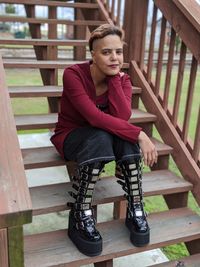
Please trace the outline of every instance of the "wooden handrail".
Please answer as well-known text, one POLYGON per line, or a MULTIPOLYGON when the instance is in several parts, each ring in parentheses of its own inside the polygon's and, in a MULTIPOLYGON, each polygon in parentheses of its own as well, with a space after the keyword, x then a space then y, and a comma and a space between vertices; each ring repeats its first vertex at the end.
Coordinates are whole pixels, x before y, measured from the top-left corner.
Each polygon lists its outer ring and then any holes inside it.
POLYGON ((181 0, 173 0, 173 1, 177 6, 184 14, 187 18, 193 25, 197 30, 199 33, 200 31, 200 8, 199 4, 195 1, 181 0))
POLYGON ((190 50, 198 62, 200 62, 200 23, 198 18, 200 17, 200 10, 199 5, 194 1, 196 0, 191 0, 186 6, 186 0, 182 1, 178 0, 165 1, 159 0, 154 0, 155 5, 159 8, 164 16, 170 24, 171 24, 173 28, 183 41, 190 50), (187 13, 186 11, 187 8, 187 13))
POLYGON ((32 218, 32 208, 30 196, 25 174, 21 152, 18 141, 14 118, 12 111, 11 104, 8 91, 6 86, 5 77, 5 72, 3 66, 2 58, 0 55, 0 112, 1 116, 0 129, 0 139, 1 141, 0 146, 1 150, 0 157, 0 229, 13 226, 17 226, 31 222, 32 218))

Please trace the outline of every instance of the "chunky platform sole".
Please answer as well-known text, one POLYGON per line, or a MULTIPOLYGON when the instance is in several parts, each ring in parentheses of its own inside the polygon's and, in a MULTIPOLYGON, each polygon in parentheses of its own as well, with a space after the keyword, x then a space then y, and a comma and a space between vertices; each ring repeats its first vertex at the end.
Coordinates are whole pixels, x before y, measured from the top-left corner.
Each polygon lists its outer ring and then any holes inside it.
POLYGON ((86 240, 81 238, 77 230, 73 229, 69 229, 68 231, 68 235, 72 241, 76 246, 80 252, 86 255, 91 257, 93 256, 97 256, 101 254, 102 250, 102 240, 94 241, 96 242, 88 241, 86 240))
POLYGON ((141 247, 147 245, 150 241, 150 230, 149 228, 146 232, 142 233, 135 231, 134 226, 133 228, 132 222, 130 222, 131 221, 127 220, 127 218, 125 223, 127 227, 130 231, 130 239, 133 245, 137 247, 141 247))
POLYGON ((73 218, 72 220, 70 217, 69 222, 68 235, 72 242, 75 244, 79 251, 87 256, 93 257, 91 256, 97 256, 101 254, 103 245, 102 244, 102 238, 96 241, 92 241, 84 239, 81 237, 79 232, 74 226, 73 218))

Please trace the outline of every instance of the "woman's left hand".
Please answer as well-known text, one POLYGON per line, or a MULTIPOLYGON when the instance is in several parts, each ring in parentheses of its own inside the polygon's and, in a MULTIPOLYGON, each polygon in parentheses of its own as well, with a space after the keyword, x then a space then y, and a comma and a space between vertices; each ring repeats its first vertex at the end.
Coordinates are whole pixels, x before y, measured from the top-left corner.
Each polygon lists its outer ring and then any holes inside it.
POLYGON ((157 163, 157 160, 158 154, 156 150, 155 146, 151 141, 147 135, 142 131, 141 131, 138 137, 138 141, 143 154, 144 160, 144 164, 148 166, 152 167, 154 163, 157 163))

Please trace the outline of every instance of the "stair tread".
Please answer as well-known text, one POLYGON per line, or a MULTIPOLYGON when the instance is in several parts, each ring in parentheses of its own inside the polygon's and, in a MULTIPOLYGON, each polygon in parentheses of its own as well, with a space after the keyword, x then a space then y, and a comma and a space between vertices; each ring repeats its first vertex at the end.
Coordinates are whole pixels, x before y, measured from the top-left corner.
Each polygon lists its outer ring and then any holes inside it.
MULTIPOLYGON (((45 185, 30 188, 30 192, 32 201, 33 209, 33 215, 46 214, 46 213, 62 211, 63 210, 69 209, 66 205, 67 202, 74 201, 67 192, 72 190, 70 181, 65 183, 45 185)), ((168 170, 158 170, 143 174, 143 190, 145 196, 160 195, 185 192, 192 190, 192 184, 179 177, 170 171, 168 170)), ((95 192, 93 200, 93 205, 102 204, 124 200, 124 192, 121 187, 117 182, 117 177, 104 177, 99 181, 98 181, 95 187, 95 192)))
POLYGON ((178 266, 182 267, 180 266, 189 267, 198 267, 200 264, 200 253, 192 255, 191 255, 175 261, 165 262, 163 263, 150 266, 148 267, 172 267, 176 266, 178 267, 178 266), (179 266, 178 264, 179 262, 179 266))
POLYGON ((0 0, 0 3, 22 4, 31 5, 36 5, 53 6, 66 7, 81 8, 85 8, 96 9, 98 8, 98 4, 94 3, 72 3, 62 2, 58 0, 59 1, 54 0, 56 1, 39 0, 0 0))
MULTIPOLYGON (((21 115, 17 115, 13 116, 15 117, 16 126, 18 130, 35 129, 40 129, 51 128, 55 127, 58 118, 58 114, 56 113, 50 113, 48 114, 41 114, 21 115)), ((156 116, 147 112, 137 109, 133 109, 132 111, 132 115, 129 121, 131 123, 132 123, 154 122, 156 120, 156 116)))
POLYGON ((5 22, 19 22, 23 23, 40 24, 45 24, 43 23, 51 24, 55 24, 74 25, 79 25, 84 26, 82 25, 89 26, 99 26, 105 23, 105 21, 101 20, 75 20, 59 19, 41 18, 32 18, 20 16, 15 16, 7 15, 9 16, 1 15, 0 17, 0 21, 5 22))
MULTIPOLYGON (((30 169, 46 167, 55 166, 59 166, 66 165, 66 161, 63 160, 59 155, 56 150, 53 146, 48 146, 50 147, 44 147, 30 148, 22 149, 22 154, 24 162, 25 169, 30 169)), ((173 149, 169 146, 159 141, 154 138, 150 138, 155 145, 158 152, 158 155, 167 155, 172 152, 173 149)))
MULTIPOLYGON (((59 97, 62 95, 63 87, 64 86, 58 86, 52 85, 54 86, 48 85, 50 86, 9 86, 8 89, 9 89, 10 97, 59 97)), ((140 94, 142 90, 141 89, 141 88, 133 86, 132 89, 133 94, 140 94)))
POLYGON ((129 240, 129 233, 124 224, 124 220, 116 220, 98 224, 97 227, 101 234, 103 239, 103 250, 101 256, 92 257, 88 257, 79 252, 68 238, 67 234, 67 230, 61 230, 28 236, 25 236, 25 266, 32 267, 38 266, 42 267, 47 266, 60 266, 66 264, 71 264, 68 266, 78 266, 78 264, 82 265, 123 256, 164 246, 176 243, 189 241, 200 238, 200 217, 188 208, 181 208, 152 214, 149 215, 148 220, 151 230, 151 239, 149 244, 143 247, 134 247, 129 240))
MULTIPOLYGON (((84 62, 86 61, 67 60, 45 60, 27 59, 3 59, 4 68, 31 68, 50 69, 64 69, 71 66, 75 64, 79 64, 84 62)), ((129 63, 123 63, 123 69, 127 69, 129 67, 129 63)))
POLYGON ((44 46, 50 45, 67 46, 84 46, 88 45, 88 40, 69 40, 63 39, 65 40, 51 39, 34 39, 29 38, 25 39, 4 38, 0 38, 0 44, 19 45, 25 45, 44 46))

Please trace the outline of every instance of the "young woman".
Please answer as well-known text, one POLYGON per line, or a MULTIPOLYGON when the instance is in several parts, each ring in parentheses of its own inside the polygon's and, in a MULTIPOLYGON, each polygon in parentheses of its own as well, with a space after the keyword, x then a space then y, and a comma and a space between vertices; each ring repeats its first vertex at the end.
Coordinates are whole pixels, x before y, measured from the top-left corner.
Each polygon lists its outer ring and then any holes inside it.
POLYGON ((146 165, 151 166, 157 161, 157 153, 155 147, 148 137, 141 128, 131 124, 128 121, 131 115, 131 108, 132 86, 128 75, 120 71, 123 64, 123 48, 122 33, 120 29, 114 26, 104 24, 92 32, 89 42, 89 46, 92 57, 91 61, 75 65, 64 70, 63 83, 64 87, 61 102, 61 109, 56 127, 55 132, 51 139, 52 142, 63 157, 67 160, 72 160, 78 163, 77 173, 73 180, 73 191, 69 193, 74 199, 74 203, 68 203, 71 208, 69 215, 69 222, 68 235, 81 252, 87 255, 92 256, 99 255, 102 250, 102 238, 95 226, 95 221, 91 205, 93 192, 95 184, 105 164, 115 159, 117 172, 118 182, 127 193, 126 197, 128 201, 126 220, 126 225, 130 231, 130 239, 135 246, 143 246, 149 242, 149 228, 143 206, 142 189, 142 157, 146 165))

